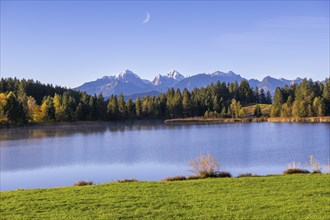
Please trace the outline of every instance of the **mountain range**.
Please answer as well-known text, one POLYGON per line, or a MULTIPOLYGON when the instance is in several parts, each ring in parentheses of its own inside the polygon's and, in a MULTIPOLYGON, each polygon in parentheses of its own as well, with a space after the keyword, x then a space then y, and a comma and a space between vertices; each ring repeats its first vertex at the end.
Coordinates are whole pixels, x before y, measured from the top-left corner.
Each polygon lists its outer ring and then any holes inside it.
MULTIPOLYGON (((87 82, 80 86, 75 88, 77 90, 86 92, 92 95, 102 93, 104 97, 108 97, 113 94, 118 96, 121 92, 127 97, 134 99, 138 96, 142 97, 148 95, 158 95, 159 93, 166 92, 169 88, 180 89, 181 91, 185 88, 192 90, 195 88, 205 87, 211 83, 216 83, 217 81, 229 83, 237 81, 238 83, 244 79, 240 74, 237 74, 232 71, 227 72, 216 71, 210 74, 200 73, 189 77, 185 77, 177 71, 173 70, 163 76, 159 74, 151 81, 142 79, 136 74, 129 70, 126 70, 115 76, 105 76, 94 81, 87 82)), ((253 89, 257 86, 261 89, 268 91, 272 94, 274 94, 276 87, 284 87, 285 85, 298 84, 303 80, 299 78, 292 80, 282 78, 278 79, 267 76, 261 81, 254 79, 247 80, 253 89)))

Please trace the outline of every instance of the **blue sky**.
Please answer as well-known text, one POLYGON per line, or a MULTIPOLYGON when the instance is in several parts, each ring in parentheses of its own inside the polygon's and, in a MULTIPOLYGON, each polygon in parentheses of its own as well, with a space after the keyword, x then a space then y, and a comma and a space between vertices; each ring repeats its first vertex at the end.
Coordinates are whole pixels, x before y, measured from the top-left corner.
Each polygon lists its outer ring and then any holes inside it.
POLYGON ((208 73, 218 70, 227 72, 231 70, 247 78, 261 79, 268 75, 278 78, 282 77, 290 79, 298 77, 305 77, 317 80, 322 80, 329 76, 329 1, 208 1, 204 2, 188 1, 175 2, 171 1, 152 2, 146 1, 128 1, 124 2, 114 1, 1 1, 1 77, 31 78, 42 82, 71 87, 76 87, 87 81, 91 81, 106 75, 115 75, 125 69, 129 69, 146 79, 152 80, 156 74, 164 74, 173 68, 186 76, 203 72, 208 73), (142 24, 148 11, 150 15, 149 23, 142 24))

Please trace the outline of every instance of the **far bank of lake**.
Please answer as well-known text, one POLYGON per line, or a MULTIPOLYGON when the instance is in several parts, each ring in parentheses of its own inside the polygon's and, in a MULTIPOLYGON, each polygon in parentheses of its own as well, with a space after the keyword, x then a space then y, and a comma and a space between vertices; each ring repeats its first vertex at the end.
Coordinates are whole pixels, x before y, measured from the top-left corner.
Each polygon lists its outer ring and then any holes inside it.
POLYGON ((284 118, 280 117, 272 118, 267 117, 261 118, 207 118, 203 117, 183 118, 169 119, 165 120, 166 125, 167 124, 171 124, 176 123, 178 124, 183 123, 181 124, 188 123, 237 123, 258 122, 282 122, 286 123, 290 122, 295 123, 330 123, 330 116, 327 116, 323 117, 317 117, 295 118, 284 118))

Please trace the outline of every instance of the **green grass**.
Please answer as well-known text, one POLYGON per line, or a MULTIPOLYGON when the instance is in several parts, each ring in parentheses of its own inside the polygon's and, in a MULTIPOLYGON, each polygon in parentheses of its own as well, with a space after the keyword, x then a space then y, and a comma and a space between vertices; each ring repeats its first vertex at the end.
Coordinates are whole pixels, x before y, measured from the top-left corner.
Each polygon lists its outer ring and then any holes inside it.
MULTIPOLYGON (((263 116, 269 116, 271 108, 272 105, 270 104, 259 104, 263 116)), ((243 106, 244 111, 246 115, 246 116, 250 116, 253 117, 255 108, 256 108, 256 105, 252 105, 244 107, 243 106)))
POLYGON ((287 176, 282 175, 261 177, 205 179, 170 182, 138 182, 114 183, 88 186, 30 190, 21 190, 5 192, 1 192, 0 210, 1 219, 106 219, 131 218, 172 219, 176 218, 189 219, 193 218, 200 219, 297 219, 330 219, 330 174, 300 174, 287 176))

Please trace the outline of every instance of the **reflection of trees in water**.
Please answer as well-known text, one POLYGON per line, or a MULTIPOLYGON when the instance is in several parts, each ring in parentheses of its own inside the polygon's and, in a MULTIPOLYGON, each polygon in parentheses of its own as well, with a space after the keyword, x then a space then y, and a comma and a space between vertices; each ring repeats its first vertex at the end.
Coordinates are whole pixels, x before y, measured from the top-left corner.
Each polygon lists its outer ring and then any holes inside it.
POLYGON ((30 139, 38 139, 52 137, 58 137, 71 136, 76 134, 89 135, 89 134, 104 133, 108 131, 113 132, 123 132, 131 130, 150 130, 159 128, 162 124, 161 121, 133 121, 129 122, 115 122, 83 123, 72 123, 64 124, 44 125, 30 126, 15 128, 1 129, 0 136, 1 141, 9 140, 30 139))

